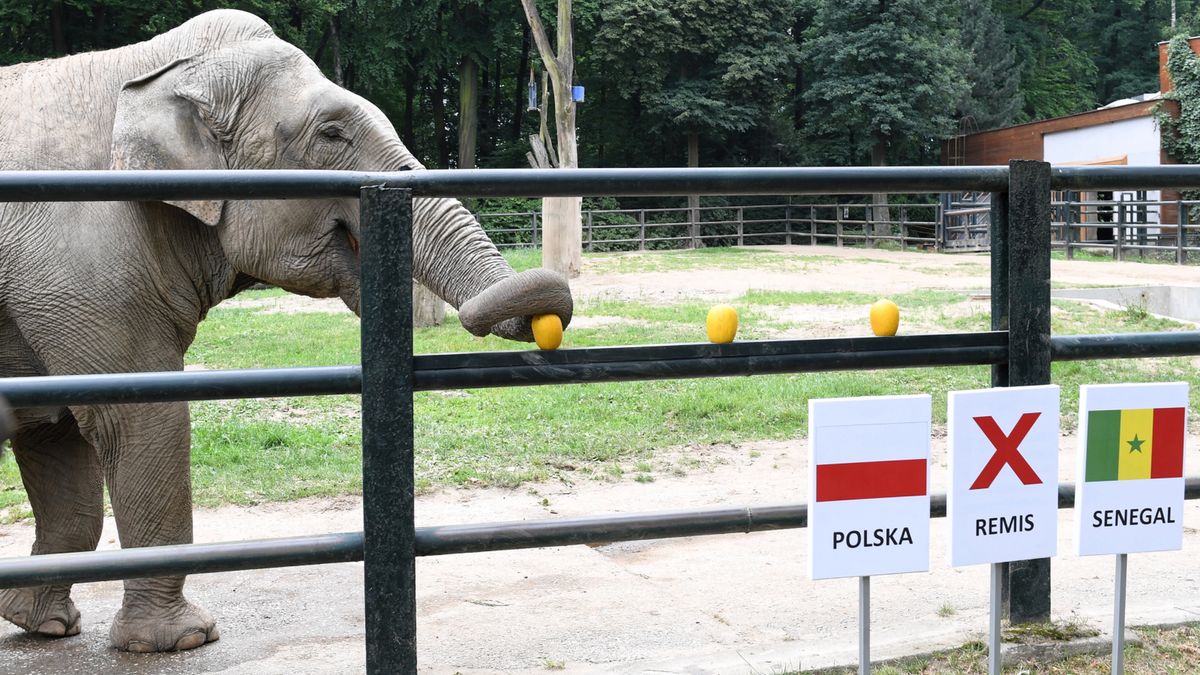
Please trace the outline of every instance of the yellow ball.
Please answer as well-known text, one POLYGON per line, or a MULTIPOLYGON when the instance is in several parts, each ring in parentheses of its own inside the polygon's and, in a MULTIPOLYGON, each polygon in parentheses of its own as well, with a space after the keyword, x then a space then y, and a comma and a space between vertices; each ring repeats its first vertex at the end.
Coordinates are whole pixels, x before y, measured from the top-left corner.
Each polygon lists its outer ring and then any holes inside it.
POLYGON ((712 307, 707 314, 706 326, 708 338, 711 342, 719 344, 729 343, 733 341, 737 331, 738 323, 738 317, 736 309, 729 305, 722 304, 712 307))
POLYGON ((894 336, 897 332, 900 318, 898 305, 889 299, 880 299, 870 306, 870 323, 873 333, 877 336, 894 336))
POLYGON ((543 314, 534 316, 532 320, 532 330, 536 344, 541 350, 555 350, 561 345, 563 334, 563 327, 560 317, 555 314, 543 314))

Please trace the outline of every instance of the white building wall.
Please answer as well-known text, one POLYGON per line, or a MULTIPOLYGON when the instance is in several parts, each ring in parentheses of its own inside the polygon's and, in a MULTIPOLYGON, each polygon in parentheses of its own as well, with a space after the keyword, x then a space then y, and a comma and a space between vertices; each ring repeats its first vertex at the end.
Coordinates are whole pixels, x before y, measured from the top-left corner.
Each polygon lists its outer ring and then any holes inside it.
MULTIPOLYGON (((1153 115, 1088 127, 1045 134, 1043 138, 1043 159, 1052 164, 1079 164, 1127 156, 1127 166, 1160 166, 1161 134, 1153 115)), ((1136 192, 1123 193, 1119 192, 1112 196, 1115 201, 1136 199, 1136 192)), ((1160 199, 1161 191, 1153 190, 1146 193, 1146 200, 1155 201, 1160 199)), ((1157 222, 1159 211, 1158 207, 1149 207, 1151 220, 1157 222)))
POLYGON ((1160 164, 1160 131, 1153 117, 1147 116, 1083 128, 1044 134, 1043 159, 1051 164, 1080 163, 1107 159, 1124 155, 1128 157, 1128 166, 1156 166, 1160 164))

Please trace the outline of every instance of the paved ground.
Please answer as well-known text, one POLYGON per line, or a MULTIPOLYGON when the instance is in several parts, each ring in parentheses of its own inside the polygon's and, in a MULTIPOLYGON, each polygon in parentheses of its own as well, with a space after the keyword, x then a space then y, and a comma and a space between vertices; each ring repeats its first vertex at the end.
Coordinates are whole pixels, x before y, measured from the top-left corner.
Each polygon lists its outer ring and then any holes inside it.
MULTIPOLYGON (((582 673, 767 673, 855 661, 856 581, 808 581, 805 532, 790 531, 443 557, 418 561, 419 647, 423 673, 546 672, 549 667, 582 673)), ((192 653, 144 656, 121 654, 107 648, 107 624, 120 602, 117 582, 78 585, 75 596, 84 616, 83 636, 55 641, 33 638, 8 625, 0 629, 0 675, 202 673, 262 675, 329 674, 360 671, 363 666, 361 564, 193 576, 188 593, 219 617, 223 639, 192 653)), ((686 508, 710 505, 761 505, 803 501, 804 443, 772 442, 707 450, 713 470, 649 483, 540 485, 514 490, 450 490, 420 500, 421 525, 686 508)), ((950 646, 981 636, 986 623, 987 567, 952 569, 947 564, 944 520, 935 520, 931 573, 878 577, 873 584, 874 654, 879 658, 950 646)), ((1130 556, 1129 623, 1138 624, 1200 620, 1200 533, 1200 503, 1189 502, 1184 518, 1188 526, 1183 552, 1130 556)), ((356 498, 203 511, 197 513, 197 540, 210 541, 361 529, 361 512, 356 498)), ((1111 613, 1112 556, 1079 559, 1071 554, 1071 511, 1062 511, 1053 592, 1055 616, 1106 627, 1111 613)), ((0 527, 0 556, 22 555, 33 535, 30 526, 0 527)), ((944 456, 941 440, 935 441, 934 490, 945 489, 944 456)), ((1200 439, 1192 437, 1188 447, 1188 475, 1200 475, 1200 439)), ((1064 438, 1062 479, 1072 477, 1074 438, 1064 438)), ((115 546, 107 533, 103 546, 115 546)))

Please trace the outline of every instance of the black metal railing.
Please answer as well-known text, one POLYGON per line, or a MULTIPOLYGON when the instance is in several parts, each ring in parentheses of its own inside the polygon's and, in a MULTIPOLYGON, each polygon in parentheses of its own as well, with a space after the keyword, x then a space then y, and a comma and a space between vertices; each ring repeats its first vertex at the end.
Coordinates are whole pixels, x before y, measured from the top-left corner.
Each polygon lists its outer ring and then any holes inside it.
MULTIPOLYGON (((1200 332, 1050 338, 1049 247, 1046 241, 1051 189, 1200 188, 1200 166, 1052 168, 1045 163, 1019 161, 1007 167, 583 170, 495 170, 380 173, 269 171, 160 172, 0 172, 0 201, 57 201, 359 197, 363 237, 362 366, 210 372, 152 373, 0 379, 0 393, 18 407, 362 392, 364 531, 283 539, 52 555, 0 560, 0 588, 109 579, 364 560, 367 669, 371 673, 416 671, 415 556, 805 526, 807 510, 799 505, 420 528, 413 526, 412 397, 416 390, 951 365, 991 365, 993 386, 1048 383, 1050 361, 1200 354, 1200 332), (412 197, 745 194, 852 194, 876 192, 991 192, 992 328, 991 333, 698 344, 414 356, 410 350, 412 197)), ((1049 615, 1049 561, 1011 563, 1013 582, 1006 591, 1014 621, 1036 620, 1049 615)), ((1187 481, 1187 497, 1200 497, 1200 483, 1187 481)), ((1060 505, 1069 505, 1070 485, 1060 486, 1060 505)), ((931 515, 944 515, 944 503, 935 498, 931 515)))

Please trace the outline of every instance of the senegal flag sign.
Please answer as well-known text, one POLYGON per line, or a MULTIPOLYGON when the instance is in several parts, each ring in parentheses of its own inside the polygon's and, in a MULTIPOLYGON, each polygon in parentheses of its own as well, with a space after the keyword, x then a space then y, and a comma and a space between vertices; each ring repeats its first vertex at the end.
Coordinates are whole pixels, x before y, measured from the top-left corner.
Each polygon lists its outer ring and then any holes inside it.
POLYGON ((1081 388, 1078 475, 1082 477, 1076 488, 1076 514, 1079 554, 1083 555, 1180 549, 1182 542, 1183 466, 1188 387, 1186 383, 1090 385, 1081 388))
POLYGON ((1134 480, 1168 478, 1180 478, 1183 474, 1183 446, 1186 411, 1184 407, 1095 410, 1088 412, 1088 434, 1086 440, 1087 464, 1086 481, 1134 480))

